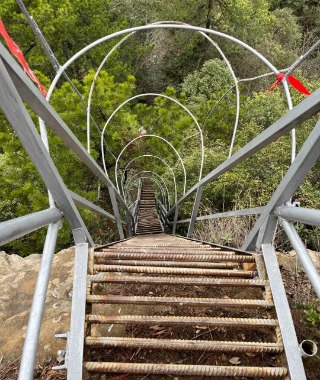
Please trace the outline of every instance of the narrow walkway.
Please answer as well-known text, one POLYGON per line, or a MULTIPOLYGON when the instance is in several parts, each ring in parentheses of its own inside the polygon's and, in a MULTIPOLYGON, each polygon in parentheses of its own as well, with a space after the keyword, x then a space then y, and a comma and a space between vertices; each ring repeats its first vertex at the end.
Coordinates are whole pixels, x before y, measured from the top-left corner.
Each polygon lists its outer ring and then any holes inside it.
POLYGON ((151 234, 162 233, 163 231, 157 211, 156 206, 156 201, 154 192, 149 182, 144 181, 142 188, 139 208, 137 224, 136 233, 138 235, 151 234))
MULTIPOLYGON (((268 281, 258 275, 255 256, 231 249, 208 245, 183 238, 162 234, 149 234, 136 237, 95 250, 91 269, 93 274, 88 276, 87 311, 87 330, 84 368, 91 379, 100 379, 101 373, 131 374, 125 379, 169 379, 175 376, 196 380, 203 376, 223 378, 285 378, 288 373, 283 353, 283 345, 268 281)), ((263 263, 259 262, 259 272, 263 274, 263 263)))

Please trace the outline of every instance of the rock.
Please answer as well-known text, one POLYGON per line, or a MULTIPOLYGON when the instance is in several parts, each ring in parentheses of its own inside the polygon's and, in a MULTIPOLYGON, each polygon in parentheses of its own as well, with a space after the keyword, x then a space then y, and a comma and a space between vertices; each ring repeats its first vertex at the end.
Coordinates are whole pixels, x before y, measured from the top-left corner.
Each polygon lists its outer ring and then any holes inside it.
MULTIPOLYGON (((25 258, 15 255, 8 255, 4 252, 0 252, 0 358, 3 354, 3 358, 2 365, 21 355, 31 306, 34 289, 40 265, 41 255, 33 254, 25 258)), ((54 257, 47 294, 44 314, 42 322, 37 359, 39 363, 51 357, 55 358, 58 349, 65 349, 65 341, 58 340, 53 335, 69 331, 71 304, 73 269, 74 255, 75 251, 73 247, 57 253, 54 257)))

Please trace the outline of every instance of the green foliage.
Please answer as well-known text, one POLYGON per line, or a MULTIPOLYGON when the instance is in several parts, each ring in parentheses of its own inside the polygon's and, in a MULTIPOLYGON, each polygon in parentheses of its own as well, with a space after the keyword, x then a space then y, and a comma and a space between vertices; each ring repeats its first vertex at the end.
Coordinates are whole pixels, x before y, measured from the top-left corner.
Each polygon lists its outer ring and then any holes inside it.
POLYGON ((312 326, 315 326, 316 328, 320 328, 320 302, 318 301, 314 301, 307 304, 305 310, 305 314, 306 322, 312 326))
MULTIPOLYGON (((139 25, 159 20, 176 20, 229 33, 254 47, 278 67, 290 65, 311 43, 319 34, 319 8, 311 1, 222 0, 215 2, 211 0, 136 1, 60 0, 49 2, 41 0, 31 0, 25 3, 29 11, 35 19, 60 63, 64 63, 79 50, 96 39, 126 27, 139 25)), ((163 29, 135 34, 113 53, 97 79, 92 101, 91 115, 101 131, 113 111, 129 97, 142 92, 157 92, 172 97, 190 108, 203 128, 206 150, 203 176, 207 174, 227 158, 235 120, 235 92, 224 93, 235 84, 225 63, 211 44, 198 33, 163 29)), ((113 170, 116 157, 128 142, 146 132, 165 138, 181 153, 188 174, 187 189, 199 181, 200 155, 200 140, 198 130, 192 118, 176 103, 166 98, 153 96, 134 100, 121 108, 109 123, 105 133, 105 157, 110 178, 114 180, 113 170)), ((290 164, 290 137, 284 137, 246 162, 216 180, 205 188, 200 211, 204 213, 265 205, 290 164)), ((48 207, 46 187, 2 114, 0 120, 0 175, 2 196, 0 200, 1 221, 48 207)), ((274 77, 269 77, 255 84, 241 84, 241 113, 234 151, 239 149, 286 112, 287 106, 280 86, 267 96, 263 92, 274 82, 274 77)), ((122 173, 128 160, 146 154, 153 154, 166 160, 176 173, 179 197, 183 194, 183 170, 172 148, 159 139, 142 137, 129 147, 120 160, 120 174, 124 174, 125 180, 141 170, 151 170, 161 175, 172 194, 173 188, 172 172, 162 163, 149 157, 135 160, 126 173, 122 173)), ((48 132, 52 157, 67 187, 112 212, 107 192, 80 162, 53 133, 48 132)), ((21 47, 31 67, 47 88, 55 72, 14 0, 2 0, 0 15, 13 38, 21 47)), ((86 116, 84 107, 70 85, 61 78, 50 102, 82 144, 86 146, 86 116)), ((67 72, 87 103, 95 69, 118 39, 97 46, 71 65, 67 72)), ((225 53, 239 79, 255 76, 268 70, 252 53, 226 39, 211 36, 225 53)), ((306 207, 320 207, 320 192, 318 188, 320 169, 319 163, 310 173, 294 197, 306 207)), ((98 218, 88 211, 80 210, 96 242, 102 242, 104 236, 116 237, 114 224, 98 218)), ((5 246, 8 251, 24 255, 41 250, 45 234, 45 229, 5 246)), ((320 86, 317 68, 311 56, 306 77, 299 72, 295 73, 311 91, 320 86)), ((100 134, 91 121, 91 155, 101 165, 100 134)), ((311 230, 301 226, 302 235, 312 247, 318 247, 317 229, 311 230)), ((71 233, 65 221, 59 235, 59 248, 71 244, 71 233)), ((297 130, 298 150, 313 126, 311 120, 297 130)), ((194 201, 191 197, 180 208, 182 215, 189 216, 194 201)), ((221 236, 225 244, 234 244, 233 238, 227 232, 221 236)), ((291 90, 294 105, 301 101, 303 95, 291 90)), ((36 126, 38 119, 31 113, 36 126)))
POLYGON ((229 70, 224 62, 218 59, 213 59, 205 62, 200 70, 195 71, 191 74, 187 75, 182 84, 182 90, 187 96, 187 103, 190 107, 191 110, 195 110, 199 108, 200 105, 213 98, 216 98, 216 93, 220 93, 232 85, 232 78, 229 70))

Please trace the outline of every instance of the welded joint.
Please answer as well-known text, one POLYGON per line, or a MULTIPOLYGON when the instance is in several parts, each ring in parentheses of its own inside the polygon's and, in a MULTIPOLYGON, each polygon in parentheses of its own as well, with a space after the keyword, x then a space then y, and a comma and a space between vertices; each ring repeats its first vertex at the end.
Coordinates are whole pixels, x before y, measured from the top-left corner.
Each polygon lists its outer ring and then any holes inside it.
POLYGON ((275 209, 274 214, 275 216, 280 217, 281 217, 281 210, 284 206, 293 207, 299 207, 297 208, 301 207, 301 203, 297 201, 293 201, 295 202, 288 202, 284 205, 279 206, 275 209))
POLYGON ((64 362, 62 365, 54 366, 51 368, 54 370, 67 370, 68 368, 68 362, 69 340, 70 332, 66 332, 68 333, 63 333, 55 334, 55 338, 60 339, 66 340, 66 350, 58 350, 57 354, 63 356, 64 360, 64 362), (62 352, 59 352, 60 351, 62 352))
POLYGON ((78 229, 73 229, 72 231, 74 239, 76 245, 80 245, 86 243, 87 243, 87 237, 83 229, 81 228, 76 228, 78 229))

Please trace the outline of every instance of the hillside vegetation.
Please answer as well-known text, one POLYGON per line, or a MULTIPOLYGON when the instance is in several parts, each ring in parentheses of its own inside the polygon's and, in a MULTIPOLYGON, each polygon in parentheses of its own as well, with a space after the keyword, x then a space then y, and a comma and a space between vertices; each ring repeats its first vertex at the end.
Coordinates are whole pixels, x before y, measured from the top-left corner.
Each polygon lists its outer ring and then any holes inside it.
MULTIPOLYGON (((115 158, 131 140, 146 133, 166 138, 180 153, 187 170, 187 189, 199 180, 200 156, 200 141, 199 132, 194 120, 181 105, 188 107, 204 132, 205 158, 203 176, 228 157, 235 120, 236 100, 234 81, 220 52, 199 33, 179 30, 161 29, 136 33, 130 37, 109 58, 97 79, 93 93, 91 115, 101 131, 114 110, 129 98, 142 93, 163 94, 139 97, 122 106, 106 127, 104 151, 106 164, 110 178, 114 181, 115 158)), ((29 0, 25 5, 38 24, 60 64, 64 63, 78 51, 94 40, 121 29, 162 20, 175 20, 230 34, 255 48, 279 69, 287 68, 320 38, 320 8, 316 0, 218 0, 173 0, 169 1, 117 0, 59 0, 55 1, 29 0)), ((206 187, 200 210, 201 214, 265 205, 290 164, 290 136, 285 136, 245 163, 206 187)), ((46 188, 5 117, 0 113, 0 181, 1 185, 0 214, 3 221, 48 207, 46 188)), ((276 79, 272 74, 255 80, 239 82, 241 108, 238 129, 233 150, 235 152, 286 112, 288 108, 282 87, 278 86, 271 93, 264 94, 276 79)), ((176 173, 179 197, 183 191, 183 170, 171 148, 159 138, 140 138, 126 150, 120 161, 120 174, 127 185, 134 174, 144 170, 153 171, 162 176, 171 194, 171 205, 174 200, 172 173, 165 164, 158 159, 143 155, 153 154, 166 160, 176 173), (133 159, 132 164, 124 171, 127 164, 133 159)), ((55 75, 55 71, 16 2, 12 0, 1 0, 0 17, 14 40, 21 48, 30 66, 47 89, 55 75)), ((112 212, 106 189, 86 170, 57 137, 49 135, 52 156, 68 188, 112 212)), ((53 93, 51 103, 82 143, 86 146, 86 114, 83 105, 69 83, 62 77, 53 93)), ((95 72, 106 55, 120 38, 96 46, 68 68, 67 73, 87 103, 95 72)), ((220 37, 212 37, 229 61, 238 79, 257 77, 270 71, 260 60, 240 46, 220 37)), ((306 207, 320 207, 319 173, 320 167, 318 163, 299 189, 294 199, 306 207)), ((294 74, 311 92, 320 87, 320 52, 315 50, 294 74)), ((113 223, 101 220, 87 210, 81 212, 97 244, 114 239, 117 234, 113 223)), ((44 229, 2 247, 5 251, 22 255, 41 252, 45 234, 44 229)), ((102 167, 100 134, 92 124, 91 154, 102 167)), ((237 245, 227 230, 217 236, 208 225, 205 239, 237 245)), ((308 239, 308 248, 319 250, 318 229, 311 230, 301 226, 302 235, 308 239)), ((58 250, 73 244, 70 229, 65 224, 59 235, 58 250)), ((311 120, 297 129, 298 150, 315 123, 311 120)), ((182 217, 189 215, 194 200, 190 199, 181 206, 182 217)), ((290 88, 294 106, 305 96, 290 88)), ((133 200, 136 182, 132 179, 133 191, 128 190, 128 198, 133 200)), ((279 237, 279 246, 286 249, 286 241, 279 237)), ((38 125, 37 117, 33 115, 34 123, 38 125)))

